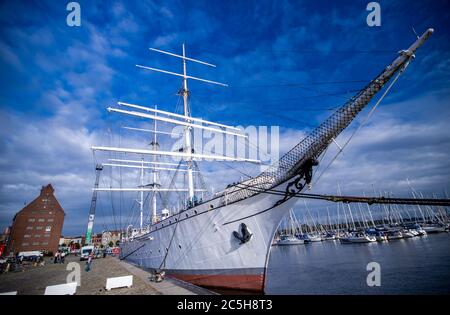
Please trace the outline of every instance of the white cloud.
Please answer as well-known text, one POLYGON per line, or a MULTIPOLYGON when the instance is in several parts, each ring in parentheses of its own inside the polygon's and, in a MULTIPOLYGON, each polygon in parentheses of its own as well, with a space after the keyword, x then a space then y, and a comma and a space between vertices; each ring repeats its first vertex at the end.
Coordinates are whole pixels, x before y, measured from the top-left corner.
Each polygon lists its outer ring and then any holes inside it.
POLYGON ((163 35, 156 37, 156 38, 153 42, 153 46, 156 47, 163 47, 172 44, 177 39, 178 35, 176 34, 166 34, 168 35, 163 35))

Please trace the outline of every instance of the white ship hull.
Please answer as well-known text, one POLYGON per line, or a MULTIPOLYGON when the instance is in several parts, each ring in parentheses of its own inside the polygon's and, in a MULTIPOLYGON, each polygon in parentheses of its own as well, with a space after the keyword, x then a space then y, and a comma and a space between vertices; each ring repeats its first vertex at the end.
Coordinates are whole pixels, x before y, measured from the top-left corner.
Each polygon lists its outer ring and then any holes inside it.
MULTIPOLYGON (((172 216, 152 226, 150 232, 126 242, 121 245, 121 257, 130 262, 145 269, 164 269, 168 275, 199 285, 209 287, 258 291, 264 291, 265 275, 273 238, 280 222, 296 202, 296 198, 290 198, 278 205, 273 205, 284 196, 262 193, 231 204, 220 206, 223 201, 219 198, 202 204, 172 216), (243 244, 233 235, 234 231, 240 232, 240 224, 244 222, 252 234, 251 240, 243 244)), ((284 191, 286 183, 276 188, 284 191)))

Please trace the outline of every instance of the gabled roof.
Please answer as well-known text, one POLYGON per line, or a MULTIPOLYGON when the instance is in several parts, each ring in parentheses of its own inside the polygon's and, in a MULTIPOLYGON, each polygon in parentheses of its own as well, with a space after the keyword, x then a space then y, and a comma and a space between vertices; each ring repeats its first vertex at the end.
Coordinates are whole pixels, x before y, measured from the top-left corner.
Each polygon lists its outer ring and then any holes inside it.
POLYGON ((61 211, 65 215, 64 211, 60 204, 54 195, 54 191, 53 185, 49 184, 45 186, 42 186, 41 190, 40 195, 27 205, 18 212, 14 218, 20 213, 37 210, 47 209, 51 209, 57 211, 61 211))

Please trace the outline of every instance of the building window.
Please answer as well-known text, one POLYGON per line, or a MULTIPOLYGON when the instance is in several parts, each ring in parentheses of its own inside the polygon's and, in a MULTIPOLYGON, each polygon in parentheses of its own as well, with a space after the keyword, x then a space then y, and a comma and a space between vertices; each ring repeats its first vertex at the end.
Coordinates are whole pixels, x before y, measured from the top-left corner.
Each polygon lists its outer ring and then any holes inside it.
POLYGON ((23 238, 30 238, 32 236, 27 234, 23 236, 25 237, 23 238))
POLYGON ((39 242, 33 242, 32 245, 39 245, 39 242))
POLYGON ((44 237, 50 237, 50 234, 44 234, 44 237))
POLYGON ((43 226, 38 226, 37 225, 36 230, 42 230, 43 228, 43 226))
POLYGON ((30 218, 29 217, 28 222, 35 222, 35 219, 34 218, 30 218))
POLYGON ((48 219, 47 222, 53 222, 55 220, 53 219, 48 219))
POLYGON ((51 230, 51 226, 46 226, 46 227, 45 231, 48 232, 52 231, 51 230))
POLYGON ((48 245, 48 242, 43 242, 40 244, 44 245, 48 245))
POLYGON ((42 236, 39 234, 34 235, 35 238, 40 238, 42 236))
POLYGON ((37 220, 39 221, 37 222, 45 222, 45 219, 41 218, 37 220))
POLYGON ((25 242, 21 244, 23 245, 21 246, 28 246, 30 244, 26 242, 25 242))
POLYGON ((32 230, 34 228, 31 226, 26 227, 27 230, 32 230))

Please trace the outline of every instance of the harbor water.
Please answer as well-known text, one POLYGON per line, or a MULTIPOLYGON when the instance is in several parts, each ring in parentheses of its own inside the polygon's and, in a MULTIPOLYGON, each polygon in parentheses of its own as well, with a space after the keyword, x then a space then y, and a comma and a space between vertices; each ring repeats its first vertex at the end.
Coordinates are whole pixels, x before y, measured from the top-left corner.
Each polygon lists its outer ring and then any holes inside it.
POLYGON ((406 239, 395 240, 381 243, 347 244, 342 244, 338 241, 326 241, 302 245, 282 246, 272 246, 266 283, 266 294, 450 294, 450 233, 441 233, 406 239), (367 277, 372 270, 366 271, 367 265, 370 261, 380 263, 380 273, 381 285, 371 287, 367 286, 367 277))

